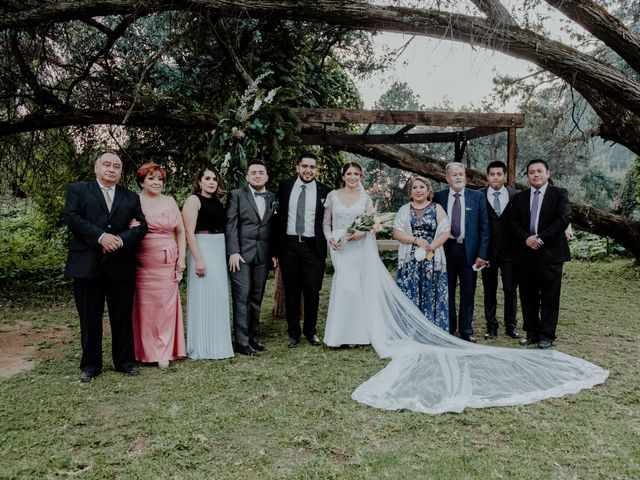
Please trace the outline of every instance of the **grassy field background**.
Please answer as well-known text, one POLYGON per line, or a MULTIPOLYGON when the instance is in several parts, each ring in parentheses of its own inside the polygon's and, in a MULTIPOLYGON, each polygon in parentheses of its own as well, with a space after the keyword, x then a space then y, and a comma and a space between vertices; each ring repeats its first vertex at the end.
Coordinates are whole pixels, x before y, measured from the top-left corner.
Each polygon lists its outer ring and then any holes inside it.
MULTIPOLYGON (((271 317, 271 290, 266 294, 263 309, 264 342, 270 350, 258 358, 239 357, 221 361, 180 361, 165 371, 143 366, 141 377, 129 378, 110 370, 109 335, 105 345, 105 372, 89 385, 78 383, 79 346, 77 317, 69 290, 52 300, 2 301, 2 326, 29 325, 23 342, 29 343, 30 333, 67 325, 74 333, 61 345, 42 344, 42 349, 56 348, 60 355, 40 361, 35 369, 0 381, 0 478, 47 478, 378 479, 553 478, 582 479, 640 479, 640 279, 628 260, 609 263, 570 262, 565 268, 558 340, 554 348, 586 359, 609 369, 612 374, 605 384, 579 394, 519 407, 501 407, 434 416, 405 411, 387 412, 356 403, 349 398, 353 389, 387 364, 370 348, 338 350, 301 344, 299 348, 288 350, 285 321, 271 317)), ((478 286, 475 324, 477 337, 483 337, 482 288, 478 286)), ((515 341, 501 335, 492 345, 515 346, 515 341)), ((330 279, 325 278, 322 305, 326 309, 330 279)))

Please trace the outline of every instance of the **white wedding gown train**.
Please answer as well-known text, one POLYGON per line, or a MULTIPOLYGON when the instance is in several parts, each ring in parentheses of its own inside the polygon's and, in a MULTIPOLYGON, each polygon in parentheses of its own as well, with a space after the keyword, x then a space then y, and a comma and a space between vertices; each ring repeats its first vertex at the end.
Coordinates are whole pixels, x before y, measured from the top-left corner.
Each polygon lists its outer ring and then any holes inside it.
POLYGON ((363 301, 371 343, 380 357, 390 357, 391 361, 386 367, 353 391, 352 398, 361 403, 388 410, 406 409, 431 414, 461 411, 468 407, 475 408, 526 404, 590 388, 605 381, 609 372, 587 361, 553 350, 503 348, 472 344, 450 335, 428 321, 419 310, 399 289, 379 257, 374 237, 369 235, 361 244, 365 250, 360 267, 364 269, 363 280, 363 301))

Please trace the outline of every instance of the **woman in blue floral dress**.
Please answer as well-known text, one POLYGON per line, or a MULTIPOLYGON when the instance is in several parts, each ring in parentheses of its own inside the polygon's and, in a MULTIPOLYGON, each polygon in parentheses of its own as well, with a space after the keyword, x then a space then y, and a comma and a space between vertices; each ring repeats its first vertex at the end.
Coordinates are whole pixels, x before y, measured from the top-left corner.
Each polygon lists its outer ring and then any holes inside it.
POLYGON ((403 292, 421 311, 429 321, 448 332, 448 286, 445 257, 442 246, 449 236, 450 223, 445 211, 432 201, 433 192, 429 179, 415 176, 410 185, 410 202, 402 206, 399 210, 394 223, 393 238, 399 241, 397 284, 403 292))

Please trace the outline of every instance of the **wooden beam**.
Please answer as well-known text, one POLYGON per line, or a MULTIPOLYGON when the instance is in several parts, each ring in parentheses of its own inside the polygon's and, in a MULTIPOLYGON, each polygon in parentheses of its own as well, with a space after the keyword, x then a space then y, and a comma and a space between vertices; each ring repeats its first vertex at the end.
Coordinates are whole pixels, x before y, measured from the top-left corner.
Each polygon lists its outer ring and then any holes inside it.
POLYGON ((509 186, 514 187, 516 179, 516 165, 518 146, 517 148, 516 128, 508 128, 507 147, 507 171, 508 177, 507 181, 509 186))
POLYGON ((467 130, 463 133, 465 138, 468 140, 471 140, 492 135, 499 133, 504 132, 509 129, 505 127, 476 127, 467 130))
POLYGON ((369 123, 365 129, 362 134, 363 136, 367 136, 367 135, 373 124, 371 123, 369 123))
POLYGON ((412 124, 410 124, 405 126, 396 132, 395 132, 394 136, 399 137, 401 136, 416 126, 412 124))
POLYGON ((399 125, 419 125, 457 127, 491 127, 520 128, 524 126, 524 114, 510 113, 490 113, 456 112, 371 110, 347 109, 296 108, 290 110, 301 123, 322 123, 326 124, 341 123, 399 125))
POLYGON ((455 132, 408 134, 402 135, 398 137, 394 134, 367 135, 357 134, 331 133, 327 132, 326 134, 316 133, 302 133, 298 135, 303 145, 321 145, 344 146, 357 144, 361 145, 404 144, 447 143, 453 142, 459 140, 461 133, 455 132))
POLYGON ((456 140, 454 143, 454 161, 457 162, 461 162, 464 152, 466 145, 466 141, 464 140, 456 140))

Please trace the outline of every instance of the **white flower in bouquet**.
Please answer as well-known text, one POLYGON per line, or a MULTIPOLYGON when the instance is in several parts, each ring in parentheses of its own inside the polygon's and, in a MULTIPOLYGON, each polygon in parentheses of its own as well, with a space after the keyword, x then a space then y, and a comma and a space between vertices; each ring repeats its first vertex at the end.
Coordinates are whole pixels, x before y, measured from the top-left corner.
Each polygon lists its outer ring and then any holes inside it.
POLYGON ((378 214, 375 210, 371 213, 361 215, 356 218, 349 228, 348 228, 344 237, 340 239, 338 243, 341 245, 344 239, 349 237, 357 231, 368 232, 372 231, 376 233, 391 227, 395 216, 393 212, 389 212, 378 214))

